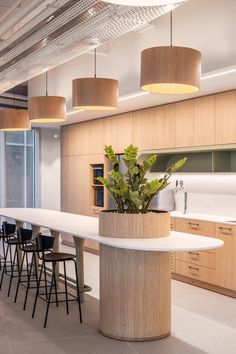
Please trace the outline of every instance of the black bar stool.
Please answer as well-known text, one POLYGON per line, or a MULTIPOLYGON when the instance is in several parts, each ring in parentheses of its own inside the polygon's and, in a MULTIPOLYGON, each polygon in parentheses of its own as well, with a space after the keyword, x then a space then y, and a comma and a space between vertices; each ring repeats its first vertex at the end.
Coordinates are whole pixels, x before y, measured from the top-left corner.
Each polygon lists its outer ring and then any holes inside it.
POLYGON ((37 253, 37 245, 33 242, 32 237, 32 229, 26 229, 21 227, 17 229, 18 245, 19 248, 22 253, 22 258, 19 270, 19 275, 16 289, 15 298, 14 302, 16 303, 18 295, 18 292, 20 284, 26 287, 26 291, 25 296, 23 310, 25 310, 28 296, 28 291, 33 288, 36 289, 38 282, 38 276, 37 253), (24 261, 26 261, 26 274, 21 274, 24 270, 24 261), (31 261, 29 261, 29 255, 31 255, 31 261), (36 283, 32 286, 32 282, 36 283), (34 275, 32 272, 34 269, 34 275), (25 281, 25 277, 27 278, 25 281))
POLYGON ((12 283, 12 279, 19 276, 19 265, 18 244, 18 239, 15 233, 16 231, 16 226, 15 224, 11 224, 4 221, 2 225, 3 235, 3 242, 6 243, 7 247, 6 249, 4 263, 2 271, 0 284, 0 288, 1 290, 3 281, 4 277, 4 273, 10 276, 10 281, 8 289, 8 298, 10 295, 11 287, 12 283), (10 260, 10 271, 8 270, 7 261, 8 254, 9 252, 10 260), (13 247, 15 248, 14 252, 14 256, 13 253, 13 247))
POLYGON ((66 313, 69 314, 69 301, 78 301, 79 307, 80 323, 82 323, 82 316, 80 298, 79 285, 77 267, 75 259, 76 256, 72 254, 59 252, 44 252, 53 247, 54 238, 49 236, 39 235, 36 239, 38 250, 38 256, 42 261, 37 290, 35 298, 34 306, 32 314, 32 317, 34 317, 38 298, 39 297, 47 302, 46 312, 45 317, 44 324, 44 328, 46 328, 49 308, 50 303, 56 303, 57 307, 59 302, 66 302, 66 313), (76 284, 77 296, 72 295, 68 291, 67 281, 66 266, 66 261, 73 261, 75 266, 76 284), (43 272, 46 268, 46 263, 52 263, 52 272, 50 289, 48 294, 42 294, 41 295, 39 291, 43 272), (63 262, 64 270, 64 285, 65 291, 57 291, 56 268, 56 264, 59 262, 63 262), (65 294, 65 299, 59 300, 57 296, 62 294, 65 294), (52 294, 55 294, 55 301, 51 301, 52 294), (42 296, 46 295, 46 298, 42 296), (54 293, 52 292, 54 288, 54 293))

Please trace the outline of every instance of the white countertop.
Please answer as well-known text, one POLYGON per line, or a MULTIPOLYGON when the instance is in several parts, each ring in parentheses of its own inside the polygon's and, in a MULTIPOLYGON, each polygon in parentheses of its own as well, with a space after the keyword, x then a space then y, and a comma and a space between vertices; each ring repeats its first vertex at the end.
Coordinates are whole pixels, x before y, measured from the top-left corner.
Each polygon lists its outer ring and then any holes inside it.
POLYGON ((169 214, 173 217, 180 218, 197 220, 202 221, 206 221, 218 223, 223 223, 227 224, 236 225, 236 223, 230 221, 236 221, 236 216, 230 216, 212 215, 208 214, 192 213, 185 213, 177 211, 173 211, 169 214))
POLYGON ((95 241, 110 246, 120 248, 137 250, 165 252, 180 251, 184 251, 207 250, 222 247, 224 243, 220 240, 215 238, 198 236, 189 234, 172 231, 169 237, 146 239, 127 239, 103 237, 98 235, 98 218, 79 215, 44 209, 20 208, 0 208, 0 215, 12 219, 33 224, 57 231, 68 233, 74 236, 95 241))

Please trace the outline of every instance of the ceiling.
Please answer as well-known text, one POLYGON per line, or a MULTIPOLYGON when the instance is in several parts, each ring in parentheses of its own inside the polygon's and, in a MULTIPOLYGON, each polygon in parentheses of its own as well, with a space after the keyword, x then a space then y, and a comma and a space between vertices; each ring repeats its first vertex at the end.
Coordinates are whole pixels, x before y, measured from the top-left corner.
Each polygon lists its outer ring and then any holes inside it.
POLYGON ((180 4, 155 7, 130 7, 113 5, 100 0, 43 0, 25 1, 2 0, 0 4, 8 5, 5 15, 8 15, 0 23, 0 36, 1 40, 0 49, 0 93, 1 93, 22 82, 30 79, 40 74, 45 71, 57 66, 87 52, 93 48, 101 45, 143 26, 180 5, 180 4), (91 38, 95 38, 97 43, 91 42, 91 38))
MULTIPOLYGON (((62 124, 70 124, 78 122, 112 115, 148 107, 174 102, 181 100, 236 88, 236 47, 235 43, 236 25, 236 0, 188 0, 184 5, 177 8, 173 13, 173 36, 174 44, 199 49, 202 54, 202 77, 200 90, 197 94, 189 95, 160 95, 152 94, 140 95, 140 54, 143 49, 157 45, 165 45, 169 43, 169 14, 165 14, 154 21, 144 30, 135 30, 128 33, 107 43, 107 45, 99 48, 101 54, 98 58, 98 74, 102 77, 109 77, 119 80, 120 95, 121 99, 117 111, 93 111, 73 112, 71 107, 72 89, 72 80, 77 77, 84 77, 93 75, 93 56, 89 53, 80 56, 53 69, 49 73, 50 94, 66 96, 67 109, 70 114, 67 121, 62 124), (132 97, 136 92, 140 96, 132 97)), ((44 86, 45 78, 42 74, 29 82, 29 96, 45 94, 44 86)))
POLYGON ((1 0, 0 3, 0 23, 14 7, 18 5, 19 1, 20 0, 1 0))
MULTIPOLYGON (((169 45, 169 15, 170 7, 138 8, 110 5, 98 0, 21 0, 21 7, 14 8, 16 16, 6 16, 0 23, 0 37, 3 41, 0 45, 0 66, 5 70, 0 70, 0 93, 19 83, 29 79, 29 96, 45 94, 45 76, 40 74, 49 68, 49 92, 53 95, 61 95, 66 97, 68 112, 72 113, 65 124, 69 124, 133 110, 163 104, 194 97, 236 88, 236 48, 235 44, 236 22, 236 0, 188 0, 175 9, 173 16, 173 40, 176 45, 192 47, 202 51, 202 75, 201 88, 198 94, 181 96, 147 94, 149 95, 140 95, 139 81, 140 77, 140 53, 145 48, 158 45, 169 45), (100 76, 113 78, 119 80, 121 100, 117 111, 109 112, 72 112, 71 103, 72 90, 71 85, 72 79, 79 77, 85 77, 93 74, 93 57, 90 50, 99 44, 98 70, 100 76), (87 39, 95 36, 98 40, 97 45, 89 43, 87 39), (17 25, 12 23, 13 18, 18 19, 17 25), (138 96, 132 97, 137 92, 138 96), (17 62, 13 61, 17 56, 17 62), (229 72, 222 75, 225 71, 229 72)), ((6 1, 7 4, 16 5, 17 1, 6 1)), ((0 4, 5 3, 0 0, 0 4)))

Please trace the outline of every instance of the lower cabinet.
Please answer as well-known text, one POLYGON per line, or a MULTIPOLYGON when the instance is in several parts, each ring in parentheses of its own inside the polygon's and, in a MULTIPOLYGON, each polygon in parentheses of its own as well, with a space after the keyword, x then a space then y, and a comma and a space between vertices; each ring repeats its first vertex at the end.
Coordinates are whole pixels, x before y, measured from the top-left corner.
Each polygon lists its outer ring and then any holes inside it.
POLYGON ((201 281, 212 284, 216 284, 216 270, 199 265, 178 260, 176 260, 176 273, 181 275, 195 279, 201 281))
MULTIPOLYGON (((177 231, 218 238, 224 241, 224 246, 220 248, 206 251, 178 252, 171 257, 174 259, 174 266, 172 266, 172 272, 178 276, 186 277, 190 280, 203 282, 211 286, 211 289, 234 296, 235 296, 233 292, 236 291, 236 226, 232 225, 179 218, 173 221, 173 228, 177 231)), ((198 286, 198 282, 194 283, 198 286)))
POLYGON ((217 285, 229 289, 236 291, 236 226, 229 225, 225 224, 216 224, 216 237, 224 241, 224 247, 217 249, 216 256, 217 281, 217 285))

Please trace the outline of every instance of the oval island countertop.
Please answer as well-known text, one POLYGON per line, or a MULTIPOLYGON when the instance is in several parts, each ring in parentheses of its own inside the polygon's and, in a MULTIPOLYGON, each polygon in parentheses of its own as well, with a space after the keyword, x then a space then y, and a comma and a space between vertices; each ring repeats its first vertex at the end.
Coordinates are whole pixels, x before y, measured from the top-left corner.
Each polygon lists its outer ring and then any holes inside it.
POLYGON ((149 239, 127 239, 103 237, 99 236, 98 231, 98 218, 67 213, 52 210, 35 208, 0 208, 0 216, 7 218, 40 226, 48 229, 73 235, 73 236, 95 241, 108 246, 126 249, 161 252, 170 252, 175 251, 179 252, 184 251, 207 250, 222 247, 224 243, 223 241, 212 237, 199 236, 173 231, 170 232, 170 236, 166 237, 149 239))

